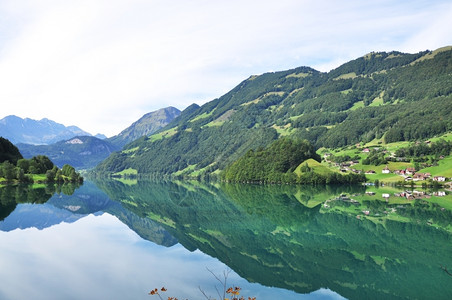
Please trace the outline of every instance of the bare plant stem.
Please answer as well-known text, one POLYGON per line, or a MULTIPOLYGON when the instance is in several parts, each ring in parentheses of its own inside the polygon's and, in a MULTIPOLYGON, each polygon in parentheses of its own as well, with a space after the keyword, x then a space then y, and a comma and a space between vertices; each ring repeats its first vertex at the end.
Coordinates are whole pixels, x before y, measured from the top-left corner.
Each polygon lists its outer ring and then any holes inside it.
POLYGON ((440 267, 444 272, 450 276, 452 276, 452 273, 451 273, 448 271, 446 266, 442 267, 444 266, 440 266, 440 267))

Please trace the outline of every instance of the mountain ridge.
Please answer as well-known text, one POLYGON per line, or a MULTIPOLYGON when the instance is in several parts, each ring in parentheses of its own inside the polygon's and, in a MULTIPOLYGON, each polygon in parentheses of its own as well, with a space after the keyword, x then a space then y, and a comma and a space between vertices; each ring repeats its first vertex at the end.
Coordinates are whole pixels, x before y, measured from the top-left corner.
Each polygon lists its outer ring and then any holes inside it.
POLYGON ((164 108, 158 110, 147 113, 128 127, 115 136, 108 138, 108 141, 120 148, 129 143, 145 135, 150 135, 155 132, 162 128, 168 124, 174 119, 180 115, 180 110, 171 106, 164 108))
POLYGON ((317 148, 323 147, 336 148, 383 138, 385 142, 422 140, 452 130, 452 86, 451 82, 452 66, 452 47, 446 47, 440 50, 419 52, 412 54, 395 51, 389 52, 374 52, 350 61, 328 72, 320 72, 309 67, 300 67, 289 70, 267 73, 245 79, 229 92, 201 106, 193 105, 182 111, 180 116, 168 125, 154 134, 140 139, 126 146, 123 152, 113 154, 98 166, 97 173, 117 172, 129 168, 136 169, 139 174, 172 174, 196 176, 216 174, 245 154, 249 150, 267 146, 274 140, 284 136, 309 140, 317 148))
MULTIPOLYGON (((36 155, 47 155, 57 166, 61 167, 65 164, 69 164, 78 169, 91 169, 113 152, 120 150, 123 146, 144 135, 153 133, 166 125, 179 115, 180 111, 172 106, 147 113, 116 136, 108 138, 100 134, 93 136, 81 130, 75 126, 64 126, 46 118, 36 121, 28 118, 22 119, 16 116, 8 116, 1 120, 6 125, 16 127, 24 127, 26 123, 31 123, 39 122, 43 127, 47 124, 51 127, 64 128, 73 133, 68 135, 69 137, 47 144, 37 144, 20 142, 16 143, 21 152, 26 158, 30 158, 36 155), (73 135, 80 132, 81 134, 73 135)), ((45 133, 40 132, 43 137, 45 133)), ((38 130, 36 125, 34 129, 38 130)))
POLYGON ((28 118, 24 118, 24 119, 14 115, 10 115, 0 119, 0 135, 8 139, 14 144, 23 143, 37 145, 42 145, 51 144, 65 139, 69 139, 75 136, 82 135, 92 136, 91 134, 74 125, 66 126, 46 118, 40 120, 36 120, 28 118))

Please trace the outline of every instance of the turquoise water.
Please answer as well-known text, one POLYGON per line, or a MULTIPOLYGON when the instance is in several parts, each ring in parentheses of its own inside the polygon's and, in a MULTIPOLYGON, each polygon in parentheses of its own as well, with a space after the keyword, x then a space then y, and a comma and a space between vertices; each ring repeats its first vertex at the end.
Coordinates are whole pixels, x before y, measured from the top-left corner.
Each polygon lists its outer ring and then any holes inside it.
POLYGON ((241 286, 241 296, 264 299, 452 299, 452 278, 440 266, 452 266, 451 214, 449 210, 424 200, 414 201, 408 205, 392 204, 376 200, 362 200, 363 187, 318 187, 228 185, 218 184, 214 185, 185 182, 143 182, 127 185, 114 181, 95 182, 88 182, 74 191, 55 193, 53 189, 32 190, 10 187, 1 189, 0 224, 0 299, 159 299, 147 294, 151 289, 165 287, 168 291, 160 293, 165 300, 169 295, 181 299, 205 299, 200 289, 213 298, 219 299, 223 289, 215 276, 222 281, 227 273, 227 286, 241 286), (393 213, 370 218, 356 213, 364 210, 393 213), (344 200, 323 202, 345 194, 344 200), (354 203, 346 200, 354 195, 360 200, 354 203))

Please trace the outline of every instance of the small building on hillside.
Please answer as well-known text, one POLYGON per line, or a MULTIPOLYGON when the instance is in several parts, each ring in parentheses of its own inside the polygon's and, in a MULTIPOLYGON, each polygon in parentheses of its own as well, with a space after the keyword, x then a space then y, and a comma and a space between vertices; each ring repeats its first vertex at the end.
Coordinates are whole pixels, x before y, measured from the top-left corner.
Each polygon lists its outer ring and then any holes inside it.
POLYGON ((412 175, 416 172, 415 168, 409 167, 410 168, 406 168, 405 173, 407 175, 412 175))
POLYGON ((383 168, 382 172, 383 174, 387 174, 391 173, 390 168, 389 170, 388 166, 385 166, 385 168, 383 168))
POLYGON ((425 180, 428 178, 424 173, 416 173, 413 175, 413 179, 414 181, 425 180))
POLYGON ((440 182, 444 182, 446 181, 446 177, 442 176, 436 176, 432 179, 435 181, 440 182))

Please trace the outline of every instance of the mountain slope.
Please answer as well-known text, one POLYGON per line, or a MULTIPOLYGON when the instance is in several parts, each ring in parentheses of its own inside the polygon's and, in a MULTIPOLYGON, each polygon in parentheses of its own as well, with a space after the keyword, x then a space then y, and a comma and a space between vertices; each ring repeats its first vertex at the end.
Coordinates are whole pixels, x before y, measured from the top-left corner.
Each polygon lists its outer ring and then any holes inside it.
POLYGON ((141 137, 146 135, 150 135, 168 124, 175 118, 180 115, 180 111, 176 108, 172 107, 169 107, 148 113, 144 115, 137 121, 117 135, 108 139, 112 143, 120 148, 125 145, 141 137))
POLYGON ((82 135, 91 135, 75 126, 68 126, 68 127, 45 118, 39 121, 27 118, 23 119, 19 117, 11 115, 0 120, 0 135, 10 140, 14 144, 22 143, 33 144, 51 144, 65 139, 69 139, 75 136, 82 135))
POLYGON ((435 51, 426 51, 414 54, 395 52, 371 53, 343 65, 327 73, 323 73, 307 67, 249 77, 228 93, 201 106, 193 105, 184 110, 179 117, 155 134, 141 138, 130 144, 121 152, 113 154, 97 167, 96 171, 100 173, 117 172, 131 167, 141 173, 186 175, 195 176, 216 173, 235 161, 249 150, 267 146, 274 140, 282 136, 307 139, 317 147, 340 147, 383 137, 386 142, 423 139, 452 130, 452 47, 446 47, 435 51))
POLYGON ((37 155, 44 155, 50 158, 54 164, 61 168, 65 164, 71 165, 77 169, 89 169, 94 167, 113 152, 120 149, 107 141, 90 136, 79 136, 68 140, 62 141, 49 145, 40 145, 16 144, 22 154, 26 158, 30 158, 37 155))
POLYGON ((15 165, 19 159, 23 158, 21 153, 20 153, 19 149, 8 140, 2 137, 0 137, 0 163, 4 163, 2 162, 7 161, 15 165))

